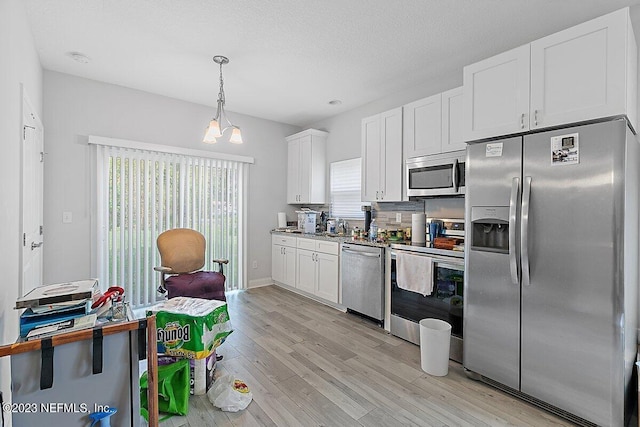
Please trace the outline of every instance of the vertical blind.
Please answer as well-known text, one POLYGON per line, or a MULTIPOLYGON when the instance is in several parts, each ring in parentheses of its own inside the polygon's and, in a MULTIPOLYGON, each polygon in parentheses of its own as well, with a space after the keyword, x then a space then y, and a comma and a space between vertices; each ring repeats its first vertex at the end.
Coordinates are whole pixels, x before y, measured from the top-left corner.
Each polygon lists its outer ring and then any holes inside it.
POLYGON ((205 235, 207 245, 204 270, 213 270, 212 258, 226 258, 230 263, 225 267, 226 291, 243 287, 241 249, 244 207, 243 193, 246 165, 241 162, 97 144, 97 274, 103 286, 122 286, 132 307, 140 307, 155 303, 160 277, 152 268, 161 264, 156 244, 157 235, 171 228, 192 228, 205 235))
POLYGON ((364 219, 364 213, 361 208, 362 204, 361 199, 361 158, 353 159, 335 162, 330 163, 330 215, 334 218, 360 219, 364 219))

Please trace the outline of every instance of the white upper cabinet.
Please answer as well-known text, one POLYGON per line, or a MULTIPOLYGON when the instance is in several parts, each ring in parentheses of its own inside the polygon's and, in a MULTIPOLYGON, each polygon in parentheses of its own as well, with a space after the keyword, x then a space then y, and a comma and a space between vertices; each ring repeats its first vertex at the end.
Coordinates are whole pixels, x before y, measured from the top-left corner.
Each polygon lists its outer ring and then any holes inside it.
POLYGON ((326 200, 326 140, 328 133, 314 129, 310 129, 285 138, 288 144, 287 177, 287 204, 324 204, 326 200))
POLYGON ((403 146, 405 158, 410 158, 427 155, 441 153, 442 137, 442 97, 440 93, 405 105, 403 107, 403 124, 404 128, 403 137, 403 146))
POLYGON ((464 142, 462 126, 463 126, 463 87, 459 87, 442 93, 442 134, 441 153, 461 150, 466 150, 466 143, 464 142))
POLYGON ((463 74, 463 139, 468 141, 525 131, 529 129, 529 82, 530 78, 529 45, 525 45, 474 64, 464 67, 463 74))
POLYGON ((637 69, 637 48, 629 16, 628 7, 538 40, 531 43, 531 107, 530 128, 534 129, 611 116, 627 114, 634 128, 637 129, 636 99, 637 69))
POLYGON ((402 108, 400 107, 362 120, 362 201, 402 201, 402 108))
POLYGON ((407 104, 403 106, 403 150, 405 159, 467 149, 462 134, 463 113, 462 104, 462 98, 463 88, 460 87, 407 104))
POLYGON ((465 141, 470 141, 617 115, 626 115, 634 129, 637 129, 637 48, 629 16, 629 9, 625 8, 465 67, 463 74, 464 85, 463 104, 463 136, 465 141))

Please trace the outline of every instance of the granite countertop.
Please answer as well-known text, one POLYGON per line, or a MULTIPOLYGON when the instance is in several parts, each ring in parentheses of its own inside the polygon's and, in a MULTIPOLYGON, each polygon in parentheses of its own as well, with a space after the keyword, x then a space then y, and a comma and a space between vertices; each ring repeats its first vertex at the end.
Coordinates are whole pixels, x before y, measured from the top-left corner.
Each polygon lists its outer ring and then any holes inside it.
POLYGON ((389 247, 390 242, 380 243, 363 240, 355 240, 350 236, 346 236, 334 234, 320 233, 307 233, 289 232, 276 230, 272 230, 271 233, 274 234, 285 235, 295 237, 306 238, 311 239, 331 241, 339 243, 347 243, 363 245, 368 246, 383 247, 384 248, 389 247))
POLYGON ((355 240, 350 236, 342 236, 333 234, 321 233, 302 233, 273 230, 270 233, 312 239, 331 241, 339 243, 346 243, 385 248, 392 248, 437 255, 446 255, 458 258, 464 258, 464 252, 439 249, 421 246, 412 245, 411 241, 389 241, 382 243, 372 242, 365 240, 355 240))

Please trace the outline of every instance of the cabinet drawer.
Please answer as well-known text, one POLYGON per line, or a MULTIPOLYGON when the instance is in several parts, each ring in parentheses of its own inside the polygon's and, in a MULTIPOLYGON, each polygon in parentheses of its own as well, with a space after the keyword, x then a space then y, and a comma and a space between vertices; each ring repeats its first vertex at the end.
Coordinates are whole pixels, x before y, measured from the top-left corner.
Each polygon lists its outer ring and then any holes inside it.
POLYGON ((338 255, 339 251, 339 244, 336 242, 331 242, 327 241, 317 240, 316 243, 316 251, 332 255, 338 255))
POLYGON ((297 248, 304 249, 312 251, 316 251, 316 241, 312 239, 297 238, 297 248))
POLYGON ((296 237, 285 236, 283 235, 277 234, 273 234, 272 237, 272 244, 282 245, 283 246, 296 247, 296 237))

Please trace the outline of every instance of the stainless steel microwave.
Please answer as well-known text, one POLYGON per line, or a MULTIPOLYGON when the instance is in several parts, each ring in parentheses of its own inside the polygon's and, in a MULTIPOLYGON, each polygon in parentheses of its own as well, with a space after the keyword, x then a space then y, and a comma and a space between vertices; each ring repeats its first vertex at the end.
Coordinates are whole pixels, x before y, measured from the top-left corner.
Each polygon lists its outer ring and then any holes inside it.
POLYGON ((406 168, 407 197, 412 198, 443 196, 453 196, 464 195, 465 191, 465 167, 466 151, 456 151, 454 152, 407 159, 405 163, 406 168))

